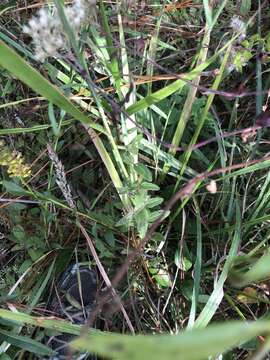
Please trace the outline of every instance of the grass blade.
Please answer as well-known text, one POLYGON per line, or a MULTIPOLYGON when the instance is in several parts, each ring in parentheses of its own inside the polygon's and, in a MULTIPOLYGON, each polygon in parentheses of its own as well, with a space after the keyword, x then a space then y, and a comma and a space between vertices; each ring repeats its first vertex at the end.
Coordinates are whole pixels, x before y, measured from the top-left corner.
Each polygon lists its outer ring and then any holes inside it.
POLYGON ((55 352, 48 347, 28 337, 24 336, 16 335, 8 331, 1 329, 0 330, 0 338, 1 338, 10 344, 35 354, 46 356, 51 356, 55 354, 55 352))
POLYGON ((110 358, 122 360, 131 359, 138 360, 142 359, 155 360, 173 359, 196 360, 202 360, 222 353, 227 350, 264 332, 269 332, 269 322, 255 322, 250 324, 243 322, 230 322, 220 325, 213 325, 206 329, 197 329, 184 332, 176 336, 168 335, 130 336, 118 334, 106 334, 102 337, 97 336, 91 337, 81 337, 70 344, 76 349, 93 351, 102 356, 110 358))
POLYGON ((187 327, 188 329, 193 327, 195 321, 197 304, 200 288, 201 275, 202 257, 202 240, 201 221, 200 210, 196 200, 194 200, 195 204, 196 212, 197 237, 197 246, 196 259, 194 267, 194 282, 191 307, 188 324, 187 327))
MULTIPOLYGON (((236 346, 241 343, 261 334, 265 333, 269 333, 269 321, 258 321, 249 323, 239 322, 229 322, 219 325, 212 325, 205 329, 195 329, 190 331, 186 331, 176 336, 168 335, 150 335, 146 336, 142 335, 133 336, 101 332, 93 329, 88 330, 86 334, 71 343, 74 348, 81 350, 88 350, 96 353, 102 356, 122 360, 131 358, 135 360, 139 360, 143 358, 151 360, 163 360, 166 358, 176 358, 188 360, 201 360, 221 353, 236 346)), ((62 320, 35 317, 18 312, 14 313, 8 310, 0 309, 0 317, 7 320, 17 321, 22 324, 27 324, 57 330, 61 332, 79 335, 82 329, 82 326, 71 324, 62 320)))
POLYGON ((36 92, 44 97, 51 102, 71 115, 76 119, 90 127, 102 133, 106 133, 102 126, 91 121, 88 116, 81 111, 63 94, 60 91, 57 87, 53 85, 36 70, 31 66, 21 57, 14 51, 10 48, 0 39, 0 51, 1 55, 0 60, 0 65, 4 67, 19 79, 31 88, 36 92))
MULTIPOLYGON (((215 96, 213 93, 208 96, 207 102, 204 109, 201 117, 199 121, 194 134, 189 144, 189 145, 192 149, 192 146, 196 144, 197 140, 202 129, 215 96)), ((220 71, 215 80, 212 87, 213 90, 217 90, 221 82, 225 68, 226 65, 231 51, 231 46, 229 46, 226 52, 220 68, 220 71)), ((175 187, 176 189, 178 185, 185 170, 185 167, 189 160, 192 153, 192 150, 187 150, 184 155, 183 167, 182 168, 179 175, 179 179, 175 187)))
POLYGON ((208 301, 199 316, 195 322, 195 327, 198 328, 207 326, 210 321, 214 315, 219 306, 224 294, 223 291, 223 286, 227 278, 230 268, 232 264, 233 260, 237 254, 241 239, 241 215, 239 206, 237 203, 236 208, 236 227, 230 250, 224 266, 220 276, 212 293, 208 301))

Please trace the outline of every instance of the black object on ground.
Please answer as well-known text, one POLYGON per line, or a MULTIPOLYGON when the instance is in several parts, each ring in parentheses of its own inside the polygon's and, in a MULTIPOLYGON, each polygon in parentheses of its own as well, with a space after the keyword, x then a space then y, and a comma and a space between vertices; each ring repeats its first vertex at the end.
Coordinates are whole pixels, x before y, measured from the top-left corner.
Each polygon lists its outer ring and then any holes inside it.
MULTIPOLYGON (((77 264, 73 264, 62 274, 56 288, 55 293, 49 307, 51 312, 52 311, 61 317, 75 324, 84 324, 88 319, 95 304, 95 300, 97 291, 97 275, 95 271, 90 270, 88 266, 77 264)), ((47 344, 58 354, 49 359, 51 360, 65 360, 70 352, 68 343, 74 339, 74 336, 67 334, 62 334, 57 336, 53 336, 48 339, 47 344)), ((73 360, 95 359, 95 355, 83 354, 72 356, 73 360)))

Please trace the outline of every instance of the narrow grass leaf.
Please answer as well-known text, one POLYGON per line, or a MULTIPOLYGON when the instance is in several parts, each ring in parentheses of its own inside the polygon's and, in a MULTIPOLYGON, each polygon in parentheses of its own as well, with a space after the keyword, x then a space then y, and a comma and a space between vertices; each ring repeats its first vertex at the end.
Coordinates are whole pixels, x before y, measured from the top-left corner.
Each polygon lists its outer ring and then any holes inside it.
MULTIPOLYGON (((180 116, 178 122, 172 141, 172 146, 178 147, 180 143, 189 119, 191 114, 192 109, 196 96, 201 77, 201 74, 197 74, 199 75, 193 81, 194 86, 191 86, 188 92, 184 106, 181 103, 181 107, 180 116)), ((210 40, 210 30, 206 25, 205 29, 205 33, 202 41, 201 48, 198 56, 197 65, 198 66, 206 61, 210 40)), ((169 169, 168 164, 165 164, 163 171, 165 176, 169 169)), ((175 155, 176 149, 172 147, 169 151, 170 154, 175 155)))
POLYGON ((270 160, 263 160, 262 158, 262 161, 258 163, 235 171, 227 174, 223 176, 223 179, 230 178, 236 176, 241 176, 249 173, 253 173, 255 171, 264 170, 262 169, 269 168, 270 164, 270 160))
MULTIPOLYGON (((259 321, 250 323, 238 322, 228 322, 224 324, 212 325, 205 329, 195 329, 190 331, 186 331, 176 336, 170 335, 143 335, 133 336, 103 332, 92 329, 87 331, 85 335, 72 342, 72 346, 79 350, 88 350, 102 356, 121 360, 128 359, 139 360, 143 358, 151 360, 163 360, 167 358, 191 360, 198 360, 219 354, 236 346, 241 343, 261 334, 269 333, 270 325, 269 321, 259 321)), ((22 313, 0 309, 0 318, 16 321, 25 324, 52 329, 65 333, 76 335, 81 334, 82 326, 71 324, 62 320, 43 317, 35 317, 22 313)))
POLYGON ((54 135, 57 137, 61 134, 60 133, 56 119, 54 112, 53 105, 52 103, 49 103, 48 110, 48 115, 51 125, 54 135))
POLYGON ((203 0, 204 11, 205 13, 207 25, 210 29, 212 26, 212 9, 210 5, 208 0, 203 0))
POLYGON ((48 347, 28 337, 24 336, 16 335, 11 332, 1 329, 0 330, 0 336, 1 340, 3 340, 15 346, 35 354, 47 356, 51 356, 55 354, 55 352, 48 347))
MULTIPOLYGON (((270 277, 270 270, 269 266, 270 262, 270 253, 269 251, 264 255, 253 265, 251 269, 246 272, 245 274, 239 275, 237 281, 235 285, 242 287, 252 283, 264 280, 270 277)), ((233 271, 232 274, 233 276, 233 271)))
POLYGON ((94 129, 102 133, 106 133, 103 127, 97 124, 90 120, 88 116, 81 111, 63 94, 60 91, 57 87, 53 85, 35 69, 30 65, 21 57, 14 51, 10 48, 0 39, 0 51, 1 55, 0 60, 0 65, 4 67, 19 79, 31 88, 36 92, 44 97, 51 102, 71 115, 76 119, 94 129))
MULTIPOLYGON (((183 79, 179 79, 165 87, 153 93, 138 101, 127 109, 127 113, 130 115, 147 108, 156 103, 166 98, 171 95, 177 91, 179 91, 186 85, 186 81, 182 80, 183 79)), ((193 80, 195 78, 211 64, 236 40, 239 35, 238 33, 229 40, 225 45, 210 58, 203 63, 198 66, 190 72, 182 77, 189 81, 193 80)))
POLYGON ((115 85, 117 93, 120 99, 122 98, 121 93, 121 75, 119 69, 118 61, 115 50, 114 39, 109 23, 107 14, 103 1, 99 1, 100 8, 100 12, 102 24, 104 28, 104 30, 107 46, 107 50, 110 57, 110 61, 106 62, 110 73, 111 73, 115 81, 115 85))
POLYGON ((197 305, 200 288, 201 275, 202 257, 202 239, 201 222, 202 222, 200 214, 200 210, 196 200, 194 200, 195 204, 196 211, 196 215, 197 237, 197 242, 196 259, 194 269, 194 283, 193 290, 191 307, 188 324, 187 326, 188 328, 192 328, 194 324, 195 321, 197 305))
MULTIPOLYGON (((50 124, 46 124, 42 125, 35 125, 31 127, 19 128, 12 128, 0 129, 0 136, 6 135, 17 134, 22 134, 27 133, 38 132, 46 130, 51 128, 52 125, 50 124)), ((67 126, 73 123, 75 121, 73 120, 64 120, 61 125, 63 128, 63 126, 67 126)))
MULTIPOLYGON (((196 144, 198 138, 203 127, 211 106, 213 102, 215 95, 213 93, 208 96, 207 102, 204 108, 201 116, 197 125, 193 136, 189 144, 189 147, 192 148, 192 146, 196 144)), ((221 65, 219 70, 219 74, 216 77, 213 84, 212 88, 213 90, 217 90, 222 80, 223 74, 231 51, 231 47, 230 45, 227 49, 221 65)), ((192 150, 187 150, 184 154, 183 166, 180 172, 178 181, 175 187, 175 190, 178 186, 180 181, 183 174, 185 170, 185 166, 186 166, 189 160, 192 153, 192 150)))
POLYGON ((199 316, 195 322, 195 327, 199 328, 202 327, 206 327, 216 312, 223 298, 224 293, 223 290, 223 286, 227 278, 230 269, 232 265, 233 260, 237 254, 238 249, 241 241, 241 217, 240 208, 237 202, 236 209, 236 226, 229 253, 220 276, 215 286, 213 291, 206 304, 199 316))
POLYGON ((251 0, 243 0, 241 1, 240 12, 242 16, 247 16, 251 8, 251 0))
POLYGON ((212 24, 212 28, 213 28, 219 17, 227 3, 228 0, 223 0, 223 1, 218 9, 215 13, 213 17, 212 24))
POLYGON ((32 294, 30 302, 28 309, 30 311, 36 306, 44 291, 50 279, 54 268, 55 262, 55 260, 53 260, 53 261, 45 275, 45 278, 41 278, 42 282, 34 294, 32 294))
MULTIPOLYGON (((169 168, 174 168, 174 169, 179 171, 182 166, 182 163, 173 156, 168 153, 163 151, 159 149, 159 147, 146 139, 143 138, 141 141, 139 146, 141 151, 151 155, 153 153, 157 154, 158 161, 165 162, 171 167, 169 168)), ((190 175, 191 176, 196 176, 197 172, 189 167, 186 167, 186 174, 190 175)), ((1 131, 0 129, 0 133, 1 135, 1 131)))
POLYGON ((71 343, 71 347, 83 351, 87 350, 97 353, 98 355, 114 359, 124 360, 128 359, 139 360, 143 359, 154 360, 174 359, 197 360, 207 359, 210 356, 215 356, 224 352, 253 337, 265 332, 269 332, 269 322, 256 322, 252 323, 236 322, 229 322, 221 325, 214 325, 210 326, 206 329, 197 329, 184 332, 177 336, 167 335, 154 335, 142 336, 144 335, 131 336, 119 334, 113 334, 105 333, 103 337, 96 336, 92 337, 90 336, 81 337, 71 343))
MULTIPOLYGON (((66 321, 62 320, 53 319, 44 317, 36 317, 20 312, 14 312, 4 309, 0 309, 0 318, 7 320, 15 321, 21 325, 26 324, 44 328, 53 329, 60 332, 65 333, 76 335, 80 335, 81 327, 78 325, 72 324, 66 321)), ((96 330, 90 330, 94 332, 96 330)))

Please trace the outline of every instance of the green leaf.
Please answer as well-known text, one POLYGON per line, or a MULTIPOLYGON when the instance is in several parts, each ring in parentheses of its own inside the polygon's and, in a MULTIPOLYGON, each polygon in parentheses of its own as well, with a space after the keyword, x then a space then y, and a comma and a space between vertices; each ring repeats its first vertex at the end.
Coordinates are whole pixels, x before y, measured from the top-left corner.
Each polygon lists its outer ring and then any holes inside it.
POLYGON ((191 300, 191 305, 189 318, 187 328, 189 329, 193 327, 196 316, 198 302, 200 290, 201 277, 202 257, 202 231, 201 227, 202 220, 201 218, 199 206, 195 199, 194 198, 194 202, 196 211, 196 227, 197 243, 196 260, 194 266, 194 270, 193 274, 194 282, 192 295, 191 300))
POLYGON ((25 231, 22 225, 18 224, 14 226, 13 226, 12 230, 12 234, 13 240, 14 240, 19 243, 24 244, 27 237, 25 233, 25 231))
POLYGON ((28 254, 32 260, 34 262, 38 260, 40 258, 41 258, 44 253, 44 252, 39 249, 35 249, 34 247, 28 249, 28 254))
POLYGON ((141 177, 150 182, 152 181, 152 174, 151 172, 145 165, 141 164, 135 164, 134 167, 135 170, 141 177))
POLYGON ((157 206, 161 204, 164 200, 163 198, 159 197, 154 197, 156 198, 152 198, 147 201, 147 206, 148 208, 152 208, 157 206))
POLYGON ((161 210, 156 210, 158 211, 153 211, 149 216, 148 221, 149 219, 149 223, 153 223, 154 222, 162 215, 162 217, 161 221, 162 221, 170 215, 170 211, 168 209, 167 211, 161 210))
POLYGON ((148 227, 149 222, 148 221, 148 215, 149 215, 147 210, 145 209, 144 209, 138 213, 134 217, 137 227, 137 230, 141 239, 143 239, 146 234, 148 227))
POLYGON ((153 276, 154 280, 156 281, 158 285, 162 287, 167 288, 172 286, 172 284, 169 273, 164 269, 158 269, 156 274, 154 275, 153 276))
POLYGON ((104 333, 104 337, 92 336, 87 336, 81 337, 71 343, 71 346, 81 351, 89 351, 94 352, 101 356, 121 360, 125 360, 129 359, 136 360, 146 359, 151 360, 177 359, 190 360, 204 360, 211 356, 215 356, 252 338, 260 334, 265 331, 269 332, 269 322, 255 322, 251 323, 239 322, 228 322, 221 325, 214 325, 210 326, 206 329, 199 329, 183 332, 177 336, 169 335, 142 335, 132 336, 120 334, 114 334, 104 333))
POLYGON ((270 52, 270 33, 269 31, 265 39, 265 45, 267 52, 270 52))
POLYGON ((203 0, 204 9, 206 18, 207 25, 210 29, 212 25, 212 10, 211 5, 210 5, 208 0, 203 0))
POLYGON ((156 191, 160 190, 160 187, 157 185, 152 183, 146 182, 142 182, 141 185, 142 188, 146 190, 152 191, 156 191))
MULTIPOLYGON (((102 356, 115 359, 124 360, 128 359, 137 360, 145 359, 152 360, 176 359, 193 360, 204 360, 211 356, 220 354, 242 343, 260 335, 269 333, 270 325, 270 321, 260 321, 248 322, 237 321, 233 322, 227 322, 217 325, 211 325, 205 329, 197 329, 182 332, 178 335, 139 335, 135 336, 102 332, 92 329, 87 331, 85 335, 75 340, 71 344, 74 348, 83 351, 88 350, 102 356)), ((19 321, 26 324, 47 328, 76 335, 80 334, 83 326, 74 325, 62 320, 46 318, 47 317, 35 317, 19 312, 14 313, 8 310, 0 309, 0 317, 8 320, 19 321)))
POLYGON ((241 216, 240 207, 238 203, 237 199, 235 199, 236 203, 236 226, 233 238, 232 237, 230 249, 225 263, 222 271, 217 282, 215 282, 213 291, 208 301, 195 322, 195 327, 205 327, 210 321, 214 315, 218 308, 223 298, 224 294, 223 286, 228 276, 229 270, 231 269, 234 259, 237 255, 238 250, 242 239, 241 234, 241 216))
POLYGON ((240 14, 243 16, 249 15, 248 14, 251 9, 251 0, 242 0, 242 2, 240 8, 240 14))
POLYGON ((53 105, 52 103, 49 103, 48 110, 48 115, 51 125, 53 132, 56 137, 59 137, 60 133, 57 122, 54 112, 53 105))
MULTIPOLYGON (((37 317, 31 316, 25 313, 19 312, 14 312, 4 309, 0 309, 0 319, 10 320, 11 321, 15 321, 20 325, 24 324, 34 325, 34 326, 46 328, 61 332, 75 335, 79 335, 81 331, 81 327, 78 325, 72 324, 66 321, 62 320, 53 319, 44 317, 37 317)), ((95 333, 98 331, 92 329, 88 331, 91 333, 95 333)))
POLYGON ((264 280, 270 277, 270 270, 269 266, 270 262, 270 251, 266 251, 268 252, 260 258, 245 274, 232 271, 231 275, 234 285, 238 287, 242 287, 254 282, 256 282, 264 280), (233 280, 234 277, 236 277, 236 280, 233 280))
POLYGON ((0 338, 5 341, 15 346, 25 350, 39 355, 50 356, 54 355, 56 353, 48 347, 28 337, 24 336, 16 335, 12 333, 2 329, 0 329, 0 338))
POLYGON ((116 226, 121 226, 126 225, 124 226, 129 226, 133 225, 133 220, 134 212, 129 212, 129 213, 122 217, 115 225, 116 226))
MULTIPOLYGON (((142 110, 147 108, 156 103, 166 98, 174 93, 183 89, 187 82, 181 79, 178 79, 173 82, 167 86, 153 93, 138 101, 129 107, 128 106, 127 113, 130 115, 134 114, 142 110)), ((235 35, 230 41, 226 42, 226 44, 210 58, 185 75, 185 79, 190 81, 194 79, 221 55, 224 51, 226 49, 232 44, 239 35, 235 35)), ((221 10, 226 2, 227 1, 223 1, 223 3, 220 7, 221 10)), ((212 21, 212 23, 217 20, 217 16, 215 16, 215 20, 212 21)), ((219 15, 218 13, 215 15, 219 15)))
POLYGON ((178 249, 175 253, 175 259, 174 261, 176 266, 180 269, 185 272, 189 270, 192 266, 192 262, 187 258, 186 257, 182 257, 180 256, 180 252, 178 249))
POLYGON ((13 360, 6 354, 1 354, 0 356, 0 360, 13 360))
POLYGON ((29 195, 29 192, 25 190, 19 185, 16 183, 12 181, 7 181, 3 180, 2 183, 8 193, 16 195, 29 195))

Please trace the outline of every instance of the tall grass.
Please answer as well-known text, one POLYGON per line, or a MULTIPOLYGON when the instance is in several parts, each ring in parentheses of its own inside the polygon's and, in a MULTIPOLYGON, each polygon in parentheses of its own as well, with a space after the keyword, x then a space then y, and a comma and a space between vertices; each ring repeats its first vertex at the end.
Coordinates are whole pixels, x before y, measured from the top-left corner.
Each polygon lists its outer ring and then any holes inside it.
MULTIPOLYGON (((240 6, 245 26, 238 31, 231 29, 227 19, 237 10, 233 1, 222 1, 215 7, 211 1, 203 0, 201 4, 164 2, 164 6, 154 1, 150 5, 134 4, 136 19, 128 21, 132 13, 125 0, 112 5, 102 0, 93 8, 97 18, 83 27, 79 37, 69 21, 64 2, 55 0, 46 7, 59 17, 69 48, 41 64, 37 63, 27 39, 17 34, 22 25, 16 21, 13 35, 5 23, 0 30, 1 92, 5 100, 0 106, 3 113, 14 107, 19 108, 38 100, 37 113, 30 113, 25 125, 18 127, 4 124, 0 132, 10 147, 24 147, 26 157, 33 161, 31 179, 9 178, 3 168, 1 182, 4 200, 7 193, 16 206, 4 203, 13 222, 7 241, 15 253, 24 252, 23 260, 18 255, 19 268, 8 293, 0 293, 2 306, 0 310, 1 336, 0 357, 9 359, 19 349, 22 359, 29 353, 41 356, 52 356, 53 350, 42 343, 48 329, 79 336, 71 344, 72 349, 94 352, 101 356, 120 359, 163 359, 167 357, 195 360, 218 356, 227 352, 236 359, 238 351, 245 357, 250 353, 246 342, 253 339, 254 360, 262 358, 269 349, 269 329, 268 312, 262 306, 269 305, 266 280, 269 276, 268 225, 269 159, 263 124, 259 133, 245 132, 249 122, 254 125, 263 108, 262 90, 265 77, 261 60, 253 52, 259 48, 267 52, 270 30, 261 25, 263 4, 253 11, 247 0, 242 0, 240 6), (101 294, 91 322, 113 298, 122 312, 105 325, 106 333, 59 319, 35 315, 49 292, 50 284, 74 258, 78 261, 78 252, 80 260, 97 266, 110 294, 101 294), (47 164, 46 145, 51 143, 59 159, 62 155, 65 168, 75 167, 65 174, 75 199, 74 207, 67 203, 58 190, 54 168, 47 164), (256 100, 250 104, 246 99, 243 83, 247 69, 255 74, 256 100), (179 39, 176 30, 181 22, 190 39, 179 39), (42 235, 27 237, 29 218, 31 226, 42 235), (176 56, 179 44, 184 55, 171 64, 170 56, 176 56), (111 332, 116 329, 136 333, 136 336, 111 332), (198 148, 195 144, 212 138, 216 140, 198 148), (27 209, 28 200, 35 200, 35 209, 27 209), (248 69, 242 54, 243 48, 248 54, 248 69), (255 312, 248 308, 248 304, 257 305, 255 312), (252 26, 255 18, 258 22, 257 32, 252 26), (163 31, 173 29, 172 38, 163 31), (239 137, 233 130, 243 128, 239 137), (215 188, 206 187, 212 179, 215 188), (231 131, 233 135, 224 137, 225 131, 231 131), (20 208, 18 198, 26 203, 20 208), (253 300, 248 296, 252 287, 253 300), (177 61, 182 64, 181 75, 177 61), (34 145, 26 144, 30 138, 34 145), (21 90, 17 96, 16 86, 21 90), (209 324, 214 320, 220 324, 209 324)), ((10 19, 15 9, 8 4, 4 9, 5 19, 10 19)))

